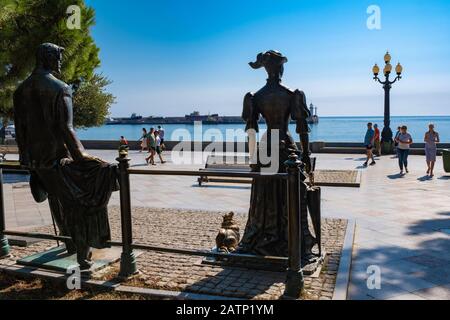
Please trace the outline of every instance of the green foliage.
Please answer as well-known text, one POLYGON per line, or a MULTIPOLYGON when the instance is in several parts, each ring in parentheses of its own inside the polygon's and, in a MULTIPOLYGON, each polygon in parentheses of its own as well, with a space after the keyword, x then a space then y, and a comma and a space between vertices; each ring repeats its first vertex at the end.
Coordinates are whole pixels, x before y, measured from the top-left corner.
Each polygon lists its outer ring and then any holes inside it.
MULTIPOLYGON (((90 34, 90 29, 95 23, 94 19, 95 13, 93 9, 85 5, 84 0, 0 0, 0 116, 12 118, 12 96, 18 84, 26 78, 33 70, 35 63, 35 52, 39 44, 46 42, 54 43, 65 48, 61 79, 71 85, 76 85, 83 89, 78 95, 77 101, 83 101, 84 105, 80 107, 74 102, 74 110, 79 113, 78 108, 86 108, 86 99, 81 99, 80 95, 89 91, 85 89, 93 84, 95 88, 100 78, 107 81, 104 77, 95 75, 95 69, 100 65, 99 50, 90 34), (78 5, 81 9, 81 29, 70 30, 66 24, 68 16, 66 12, 70 5, 78 5)), ((93 123, 98 123, 97 118, 105 114, 105 109, 110 107, 111 96, 104 93, 104 85, 98 93, 107 95, 102 99, 98 99, 91 104, 90 115, 94 117, 94 121, 87 121, 87 116, 77 117, 78 121, 84 121, 75 124, 79 126, 88 126, 93 123), (108 104, 100 105, 101 101, 108 104), (96 108, 98 108, 98 114, 95 114, 96 108)))
POLYGON ((101 75, 95 75, 88 81, 83 82, 79 88, 75 92, 73 97, 75 106, 74 115, 74 122, 76 127, 81 127, 83 128, 88 127, 101 126, 108 115, 110 106, 115 102, 115 97, 111 94, 105 92, 105 87, 112 83, 108 79, 101 75))

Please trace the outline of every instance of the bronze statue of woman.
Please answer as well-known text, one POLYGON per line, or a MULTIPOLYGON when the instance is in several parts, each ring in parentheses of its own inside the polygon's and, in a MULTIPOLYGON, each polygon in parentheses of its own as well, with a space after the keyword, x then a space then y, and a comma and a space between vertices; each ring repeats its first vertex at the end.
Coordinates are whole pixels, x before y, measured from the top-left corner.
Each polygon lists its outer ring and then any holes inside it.
MULTIPOLYGON (((254 70, 264 67, 268 74, 267 84, 255 94, 249 93, 245 96, 243 118, 246 122, 246 132, 259 132, 258 123, 261 116, 266 120, 268 141, 277 129, 279 142, 274 147, 279 147, 277 160, 279 173, 286 172, 285 162, 292 152, 300 153, 292 136, 289 131, 289 126, 291 118, 296 121, 302 147, 301 156, 304 170, 310 172, 309 130, 306 119, 310 116, 307 106, 305 94, 298 90, 293 91, 281 83, 281 79, 284 69, 284 64, 289 60, 280 53, 273 50, 257 55, 257 61, 249 64, 254 70)), ((262 178, 254 179, 252 186, 250 212, 244 235, 237 252, 276 256, 287 256, 288 250, 288 225, 287 188, 286 181, 278 179, 262 178)), ((310 254, 314 241, 309 231, 307 221, 306 190, 302 182, 302 193, 305 201, 301 201, 302 233, 302 256, 310 254)), ((260 171, 263 166, 258 158, 257 164, 253 165, 253 171, 260 171)), ((269 157, 277 155, 276 151, 269 147, 269 157)))

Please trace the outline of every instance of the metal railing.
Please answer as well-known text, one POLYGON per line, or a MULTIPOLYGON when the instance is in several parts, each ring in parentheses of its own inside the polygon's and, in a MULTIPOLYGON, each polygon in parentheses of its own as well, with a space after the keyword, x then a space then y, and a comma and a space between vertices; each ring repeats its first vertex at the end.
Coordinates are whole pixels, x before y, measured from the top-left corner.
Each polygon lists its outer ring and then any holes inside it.
MULTIPOLYGON (((110 245, 122 247, 119 277, 129 277, 137 272, 136 258, 134 250, 141 250, 218 258, 231 258, 237 261, 241 259, 270 263, 277 262, 287 262, 287 276, 285 296, 291 298, 298 298, 303 287, 303 274, 301 266, 300 186, 300 163, 296 154, 292 154, 286 163, 287 173, 265 174, 254 172, 207 171, 209 170, 196 171, 144 170, 130 169, 129 164, 130 159, 126 153, 122 153, 117 159, 118 163, 120 191, 121 242, 110 241, 110 245), (203 175, 218 177, 281 179, 286 180, 288 191, 287 201, 288 213, 288 257, 260 256, 248 254, 228 254, 202 250, 184 249, 133 243, 133 237, 130 182, 130 175, 198 176, 203 175)), ((27 232, 12 231, 6 230, 3 187, 3 166, 0 164, 0 257, 7 256, 11 250, 6 236, 16 236, 58 241, 70 240, 70 237, 27 232)), ((17 170, 23 172, 23 168, 19 166, 14 168, 8 167, 9 172, 17 170)))

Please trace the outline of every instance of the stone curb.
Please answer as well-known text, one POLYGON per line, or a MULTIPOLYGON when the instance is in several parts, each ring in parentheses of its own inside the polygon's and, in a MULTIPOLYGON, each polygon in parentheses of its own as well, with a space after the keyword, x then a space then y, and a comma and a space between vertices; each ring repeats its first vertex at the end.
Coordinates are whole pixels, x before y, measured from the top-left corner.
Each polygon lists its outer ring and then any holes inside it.
POLYGON ((332 300, 347 300, 348 296, 348 289, 350 281, 350 276, 352 260, 352 255, 354 243, 354 238, 355 234, 356 224, 355 220, 348 220, 347 228, 342 250, 336 281, 335 288, 332 300))

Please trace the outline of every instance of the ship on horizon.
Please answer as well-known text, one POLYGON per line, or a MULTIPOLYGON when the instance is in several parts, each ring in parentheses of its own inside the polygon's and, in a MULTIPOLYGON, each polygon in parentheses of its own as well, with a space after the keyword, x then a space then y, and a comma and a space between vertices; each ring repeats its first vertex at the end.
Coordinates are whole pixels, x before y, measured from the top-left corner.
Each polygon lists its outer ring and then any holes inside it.
MULTIPOLYGON (((190 114, 183 117, 152 117, 154 116, 144 117, 135 113, 128 117, 107 118, 105 122, 106 125, 153 125, 176 124, 193 124, 196 122, 201 122, 204 124, 245 124, 241 116, 221 116, 218 114, 214 114, 202 115, 199 111, 195 111, 190 114)), ((310 124, 316 124, 319 122, 319 118, 317 114, 317 107, 314 107, 311 103, 310 108, 311 116, 306 120, 310 124)), ((266 121, 261 117, 260 123, 264 123, 266 121)))
POLYGON ((134 113, 130 117, 108 118, 105 123, 107 125, 134 124, 140 124, 144 125, 153 124, 192 124, 195 122, 201 122, 205 124, 235 124, 244 123, 241 117, 236 116, 219 116, 219 114, 215 114, 201 115, 199 111, 195 111, 190 114, 183 117, 156 117, 152 116, 146 117, 141 116, 134 113))

